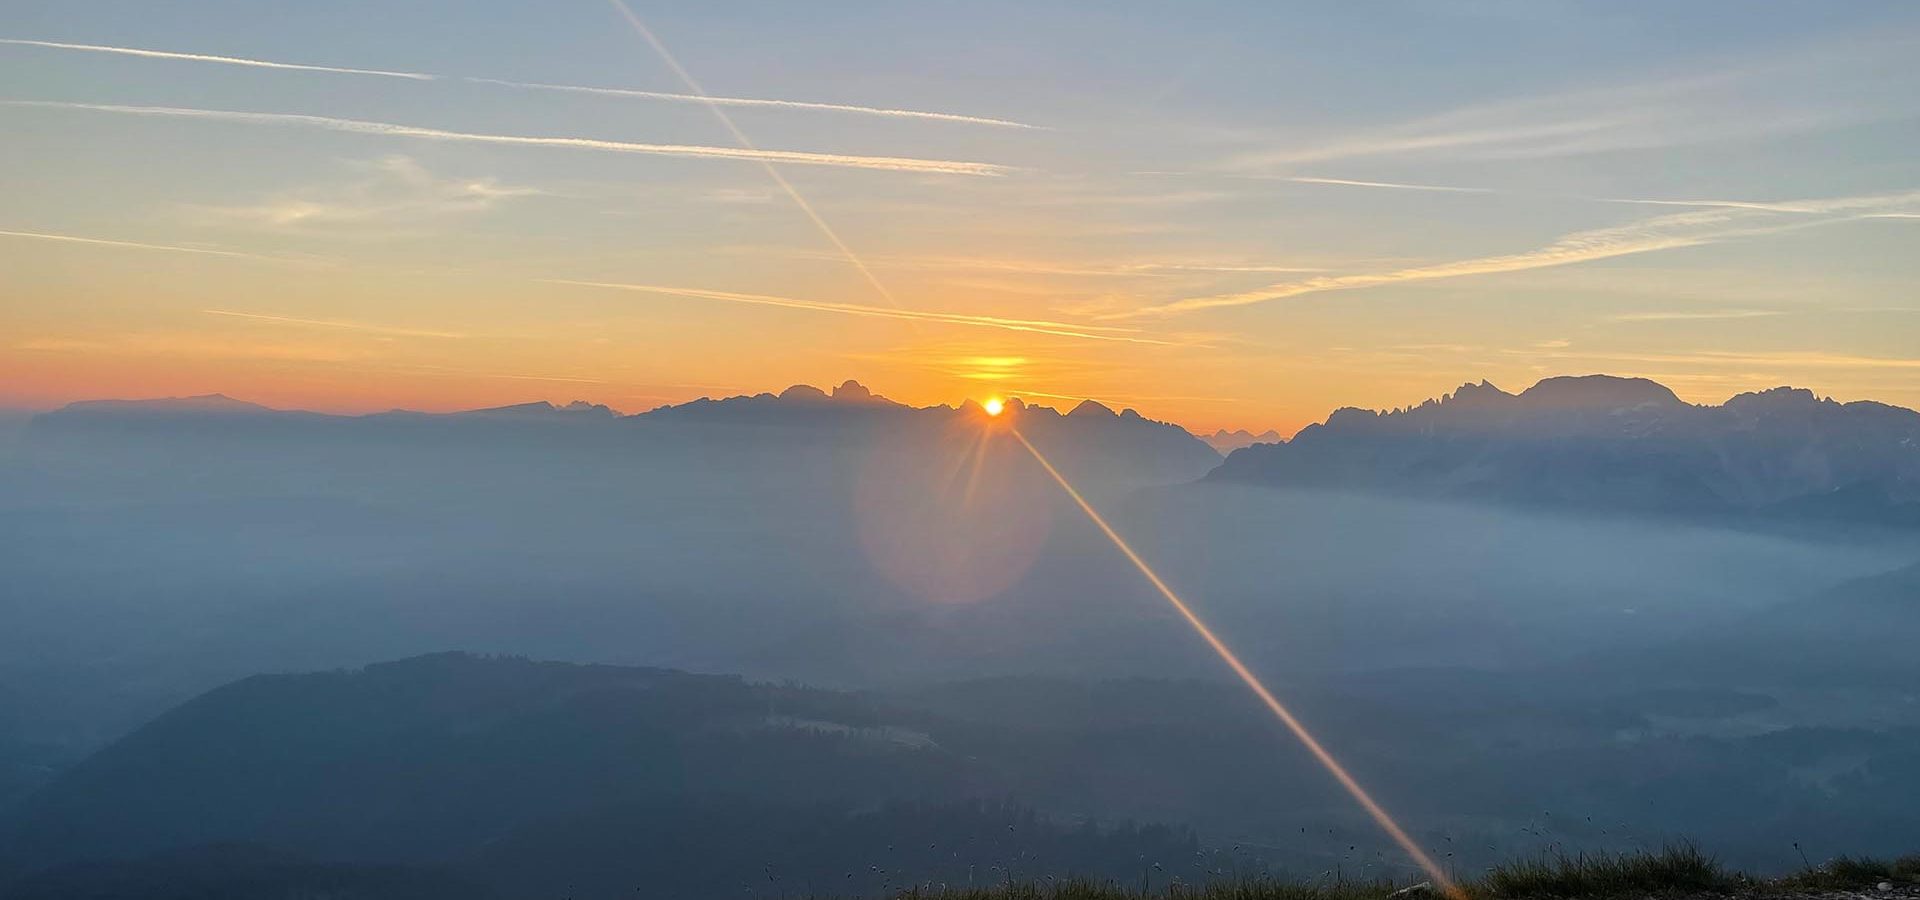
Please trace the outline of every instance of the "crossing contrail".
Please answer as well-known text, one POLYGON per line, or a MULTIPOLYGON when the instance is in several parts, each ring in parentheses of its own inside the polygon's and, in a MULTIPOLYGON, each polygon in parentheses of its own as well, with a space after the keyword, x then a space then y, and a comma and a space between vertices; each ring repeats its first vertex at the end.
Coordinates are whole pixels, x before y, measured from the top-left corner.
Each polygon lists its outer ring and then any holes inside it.
POLYGON ((893 118, 917 119, 993 127, 1038 130, 1041 126, 1003 119, 971 115, 834 103, 765 98, 729 97, 589 86, 516 81, 490 78, 470 77, 461 80, 473 83, 523 89, 687 103, 706 103, 727 106, 821 111, 893 118))
MULTIPOLYGON (((708 109, 744 150, 755 151, 755 145, 719 104, 715 102, 658 38, 623 0, 608 0, 637 33, 644 39, 691 92, 705 99, 708 109)), ((761 159, 760 165, 771 180, 784 191, 829 242, 833 244, 881 298, 895 308, 902 306, 896 297, 802 195, 769 160, 761 159)))

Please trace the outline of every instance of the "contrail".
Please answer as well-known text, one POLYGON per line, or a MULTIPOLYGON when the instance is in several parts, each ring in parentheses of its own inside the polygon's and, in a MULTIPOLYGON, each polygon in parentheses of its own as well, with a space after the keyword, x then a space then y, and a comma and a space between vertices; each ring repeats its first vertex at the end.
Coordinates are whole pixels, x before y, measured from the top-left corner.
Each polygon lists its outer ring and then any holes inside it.
POLYGON ((318 320, 217 309, 201 309, 204 314, 290 325, 339 329, 397 336, 461 339, 467 336, 461 333, 401 328, 335 320, 318 320))
POLYGON ((545 283, 671 295, 690 298, 850 315, 976 327, 1044 334, 1081 339, 1159 345, 1168 345, 1172 342, 1131 335, 1132 330, 1107 326, 1085 326, 1041 320, 1031 320, 808 300, 785 297, 670 286, 550 279, 545 283))
POLYGON ((1452 193, 1500 193, 1494 189, 1484 188, 1359 180, 1301 176, 1289 176, 1281 179, 1290 182, 1304 184, 1344 186, 1452 193))
POLYGON ((716 105, 822 111, 883 117, 906 118, 1005 128, 1039 130, 1041 126, 1003 119, 959 114, 832 103, 763 98, 726 97, 602 87, 528 82, 476 77, 468 77, 461 80, 473 83, 536 90, 677 102, 706 103, 716 105))
POLYGON ((6 100, 4 105, 81 110, 159 117, 189 118, 258 124, 295 125, 349 133, 443 141, 582 149, 621 153, 755 161, 767 166, 771 162, 933 174, 995 176, 1009 171, 1007 167, 986 163, 910 158, 862 156, 764 149, 654 144, 571 137, 526 136, 460 132, 406 125, 312 115, 48 101, 6 100))
MULTIPOLYGON (((708 97, 686 94, 509 80, 479 77, 463 77, 456 80, 472 83, 523 89, 579 93, 674 102, 708 102, 732 106, 778 108, 937 121, 980 126, 1039 130, 1042 126, 1003 119, 959 114, 835 103, 765 98, 708 97)), ((0 38, 0 44, 112 54, 146 58, 197 62, 260 68, 373 76, 423 81, 451 81, 452 77, 427 73, 379 70, 291 63, 239 57, 135 48, 22 39, 0 38)))
POLYGON ((437 76, 419 73, 288 63, 236 57, 96 45, 33 40, 0 38, 1 44, 103 53, 149 58, 214 63, 272 69, 309 71, 372 76, 427 81, 437 80, 437 76))
MULTIPOLYGON (((608 0, 611 4, 652 48, 690 91, 704 99, 709 110, 744 150, 755 151, 755 145, 677 60, 666 47, 623 0, 608 0)), ((770 179, 779 186, 883 299, 891 306, 898 308, 902 305, 865 263, 768 159, 762 158, 759 163, 770 179)))
POLYGON ((29 239, 103 246, 239 258, 284 261, 258 255, 234 251, 94 238, 60 234, 0 230, 0 236, 29 239))
POLYGON ((1046 472, 1243 683, 1301 743, 1367 813, 1420 867, 1445 895, 1458 899, 1465 896, 1452 880, 1290 711, 1118 533, 1016 427, 1009 427, 1009 431, 1027 450, 1046 472))

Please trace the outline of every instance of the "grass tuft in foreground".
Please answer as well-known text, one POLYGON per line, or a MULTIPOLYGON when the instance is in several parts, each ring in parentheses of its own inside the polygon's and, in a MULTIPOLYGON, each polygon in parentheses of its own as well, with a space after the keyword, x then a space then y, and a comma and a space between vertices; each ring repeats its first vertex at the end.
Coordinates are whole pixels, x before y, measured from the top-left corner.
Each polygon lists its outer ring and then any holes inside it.
MULTIPOLYGON (((1845 857, 1771 883, 1725 869, 1712 857, 1690 844, 1675 844, 1656 852, 1546 856, 1501 865, 1459 885, 1470 900, 1543 900, 1547 898, 1634 898, 1716 895, 1787 896, 1800 892, 1870 889, 1881 881, 1920 883, 1920 854, 1891 861, 1845 857)), ((1076 880, 1005 884, 986 888, 913 888, 894 895, 899 900, 1232 900, 1400 900, 1444 900, 1435 890, 1381 881, 1347 881, 1311 884, 1254 878, 1146 891, 1112 882, 1076 880)))
POLYGON ((1494 868, 1467 888, 1474 895, 1508 898, 1529 897, 1603 897, 1629 894, 1696 893, 1724 891, 1736 885, 1740 878, 1726 871, 1716 860, 1689 844, 1670 845, 1657 853, 1633 854, 1601 854, 1547 857, 1510 863, 1494 868))
POLYGON ((1883 882, 1896 882, 1920 883, 1920 854, 1912 854, 1888 861, 1867 857, 1840 856, 1822 866, 1807 869, 1783 879, 1781 884, 1787 887, 1810 890, 1842 890, 1857 889, 1883 882))

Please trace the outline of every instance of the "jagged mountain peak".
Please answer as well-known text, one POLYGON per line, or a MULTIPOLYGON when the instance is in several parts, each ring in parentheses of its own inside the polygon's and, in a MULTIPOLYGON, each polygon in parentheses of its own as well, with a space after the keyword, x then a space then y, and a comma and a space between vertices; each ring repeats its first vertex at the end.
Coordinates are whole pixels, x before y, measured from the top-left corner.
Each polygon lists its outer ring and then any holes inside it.
POLYGON ((1068 413, 1068 417, 1091 418, 1115 418, 1116 414, 1111 408, 1095 400, 1088 399, 1080 402, 1068 413))
POLYGON ((1880 404, 1836 404, 1805 389, 1785 387, 1735 396, 1722 405, 1689 405, 1667 387, 1649 379, 1592 375, 1545 379, 1516 396, 1485 383, 1466 385, 1444 399, 1389 412, 1343 407, 1286 443, 1237 449, 1210 478, 1475 500, 1715 516, 1823 517, 1890 525, 1920 521, 1920 422, 1920 413, 1880 404))

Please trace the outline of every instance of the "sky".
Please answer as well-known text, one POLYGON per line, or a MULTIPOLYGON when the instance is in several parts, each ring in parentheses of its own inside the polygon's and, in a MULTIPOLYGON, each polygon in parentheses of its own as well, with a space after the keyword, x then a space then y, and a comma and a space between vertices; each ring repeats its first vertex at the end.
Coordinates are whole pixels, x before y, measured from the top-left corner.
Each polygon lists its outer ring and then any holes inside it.
POLYGON ((1697 403, 1788 383, 1838 398, 1920 404, 1920 6, 1906 2, 1795 3, 1454 0, 1367 3, 690 3, 232 0, 15 0, 0 12, 0 407, 45 408, 80 399, 223 393, 271 405, 346 412, 586 399, 634 412, 673 402, 853 379, 915 405, 1011 394, 1062 406, 1088 397, 1196 428, 1298 429, 1340 406, 1401 407, 1484 378, 1513 391, 1546 376, 1600 372, 1656 378, 1697 403))

